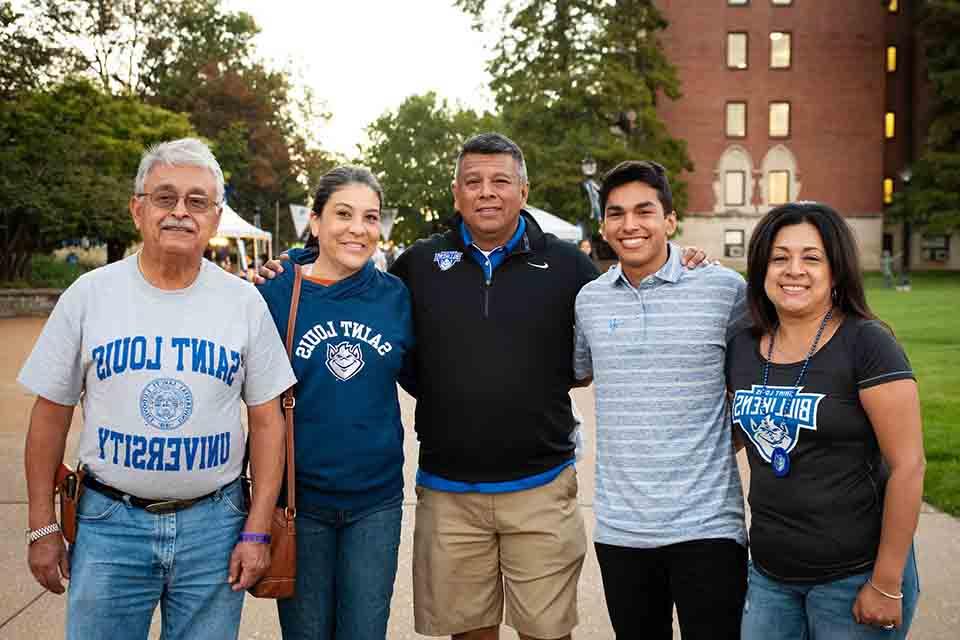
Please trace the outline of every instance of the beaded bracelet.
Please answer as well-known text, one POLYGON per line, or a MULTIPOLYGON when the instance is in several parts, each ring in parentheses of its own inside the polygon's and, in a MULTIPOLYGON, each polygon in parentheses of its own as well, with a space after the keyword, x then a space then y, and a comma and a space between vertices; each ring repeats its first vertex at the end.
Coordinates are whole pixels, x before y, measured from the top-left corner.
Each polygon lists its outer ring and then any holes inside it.
POLYGON ((239 536, 239 541, 242 542, 265 544, 271 544, 271 534, 253 533, 241 532, 239 536))
POLYGON ((902 592, 898 594, 891 594, 884 591, 877 587, 872 581, 872 579, 868 578, 868 584, 876 591, 882 595, 890 599, 898 600, 902 600, 904 596, 902 592))

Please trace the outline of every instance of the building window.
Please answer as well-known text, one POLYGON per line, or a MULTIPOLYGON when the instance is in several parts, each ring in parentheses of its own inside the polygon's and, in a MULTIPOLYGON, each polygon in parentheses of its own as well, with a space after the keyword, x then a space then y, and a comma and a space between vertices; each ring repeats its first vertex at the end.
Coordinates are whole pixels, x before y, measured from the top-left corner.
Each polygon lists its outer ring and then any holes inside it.
POLYGON ((744 6, 749 4, 749 0, 727 0, 728 7, 729 6, 744 6))
POLYGON ((748 66, 748 41, 746 33, 727 33, 727 67, 731 69, 746 69, 748 66))
POLYGON ((743 206, 745 203, 745 195, 746 175, 744 171, 726 171, 724 183, 724 201, 726 206, 743 206))
POLYGON ((773 138, 784 138, 790 135, 790 102, 771 102, 769 106, 769 136, 773 138))
POLYGON ((744 241, 745 235, 744 230, 724 230, 724 256, 731 258, 742 258, 744 255, 744 241))
POLYGON ((791 33, 776 31, 770 33, 770 68, 775 69, 788 69, 791 65, 791 33))
POLYGON ((890 13, 898 13, 899 9, 899 0, 888 0, 887 6, 890 13))
POLYGON ((931 262, 947 262, 950 258, 950 249, 949 236, 945 235, 928 235, 924 234, 921 240, 921 251, 925 260, 931 262))
POLYGON ((726 105, 726 120, 725 131, 727 137, 738 138, 742 138, 746 136, 746 114, 747 106, 745 102, 728 102, 726 105))
POLYGON ((894 183, 893 179, 889 178, 885 178, 883 181, 883 204, 891 204, 893 201, 894 187, 894 183))
POLYGON ((787 6, 792 5, 793 0, 771 0, 772 5, 777 6, 787 6))
POLYGON ((790 199, 789 194, 789 171, 781 170, 777 170, 768 172, 768 183, 769 205, 778 205, 787 203, 790 199))
POLYGON ((886 52, 886 70, 891 73, 896 71, 897 65, 897 46, 888 46, 886 52))
POLYGON ((887 112, 885 116, 885 136, 887 139, 891 139, 895 137, 895 116, 894 112, 887 112))

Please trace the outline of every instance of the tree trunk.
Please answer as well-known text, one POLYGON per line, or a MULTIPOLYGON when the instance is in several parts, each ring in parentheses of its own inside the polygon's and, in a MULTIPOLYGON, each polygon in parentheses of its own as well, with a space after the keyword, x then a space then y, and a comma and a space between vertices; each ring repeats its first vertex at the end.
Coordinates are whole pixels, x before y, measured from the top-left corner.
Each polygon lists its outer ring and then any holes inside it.
POLYGON ((121 260, 124 256, 127 247, 126 243, 114 241, 107 241, 107 264, 121 260))

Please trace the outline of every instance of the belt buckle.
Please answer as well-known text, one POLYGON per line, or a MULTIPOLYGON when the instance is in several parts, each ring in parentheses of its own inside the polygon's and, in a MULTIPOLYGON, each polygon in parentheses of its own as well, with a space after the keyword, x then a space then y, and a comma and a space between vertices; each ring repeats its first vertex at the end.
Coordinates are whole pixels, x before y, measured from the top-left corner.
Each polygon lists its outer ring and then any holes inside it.
POLYGON ((145 506, 144 510, 150 513, 157 514, 171 513, 177 511, 183 501, 179 500, 169 500, 152 503, 145 506))

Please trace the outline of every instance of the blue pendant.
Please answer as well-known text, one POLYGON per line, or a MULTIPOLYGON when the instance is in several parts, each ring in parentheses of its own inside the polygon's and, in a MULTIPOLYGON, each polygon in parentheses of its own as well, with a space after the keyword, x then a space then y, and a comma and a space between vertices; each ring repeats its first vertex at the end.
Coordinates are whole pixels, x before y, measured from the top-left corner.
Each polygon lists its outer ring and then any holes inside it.
POLYGON ((771 461, 772 468, 776 477, 781 478, 785 477, 789 474, 790 468, 790 458, 788 454, 783 448, 778 447, 773 450, 771 461))

